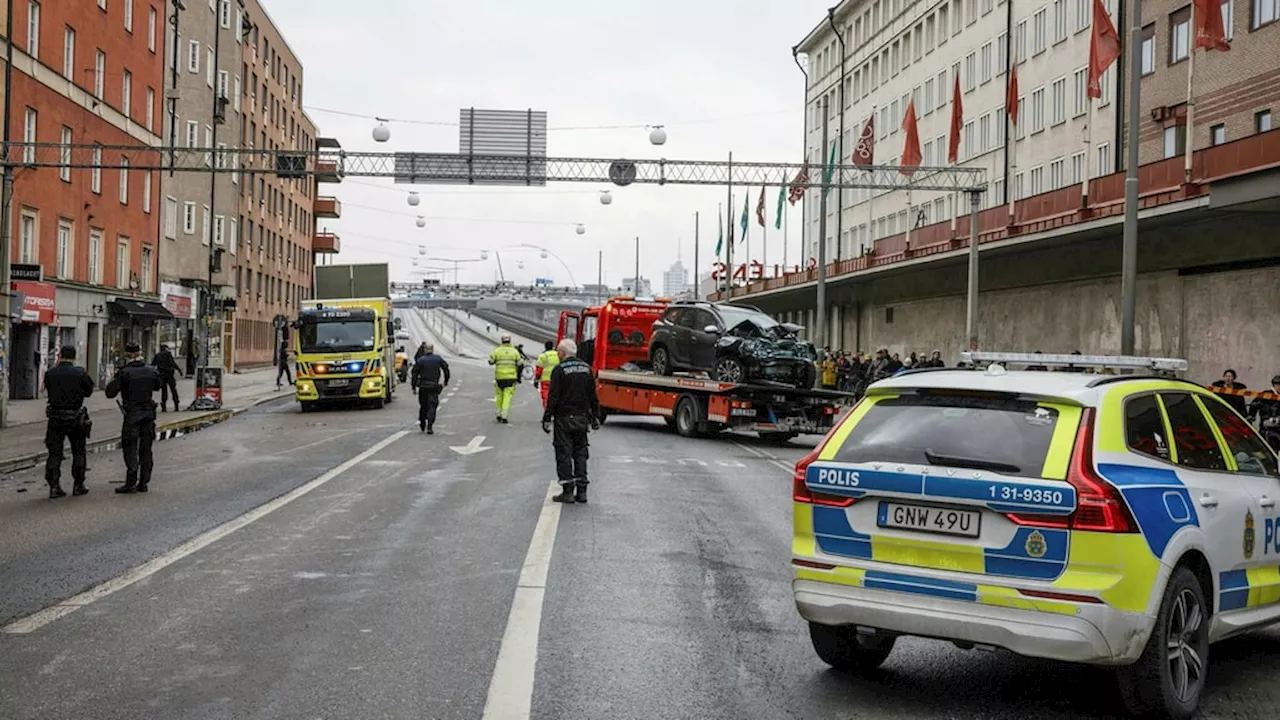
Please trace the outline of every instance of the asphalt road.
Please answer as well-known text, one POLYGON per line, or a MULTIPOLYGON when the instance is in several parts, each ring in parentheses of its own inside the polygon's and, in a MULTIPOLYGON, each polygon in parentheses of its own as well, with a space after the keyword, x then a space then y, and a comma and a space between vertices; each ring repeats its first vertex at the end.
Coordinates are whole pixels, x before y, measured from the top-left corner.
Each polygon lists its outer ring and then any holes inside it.
MULTIPOLYGON (((419 434, 408 393, 384 409, 300 414, 287 399, 191 436, 159 443, 153 492, 144 496, 115 496, 109 483, 123 475, 116 453, 93 456, 89 496, 48 502, 33 470, 0 485, 0 718, 479 718, 503 702, 529 703, 534 718, 1102 718, 1118 709, 1109 673, 922 641, 903 641, 876 677, 856 680, 830 671, 815 657, 790 599, 788 471, 813 441, 778 449, 747 438, 681 439, 654 420, 613 419, 593 437, 591 503, 562 507, 546 503, 553 477, 549 440, 538 428, 537 396, 521 385, 511 425, 494 425, 488 367, 458 359, 435 436, 419 434), (527 640, 508 626, 515 598, 539 598, 542 616, 514 615, 527 640), (538 548, 550 556, 544 583, 536 577, 538 548), (521 685, 520 671, 532 672, 532 688, 521 685)), ((1280 694, 1273 684, 1280 634, 1264 633, 1216 646, 1205 717, 1270 717, 1280 694)))

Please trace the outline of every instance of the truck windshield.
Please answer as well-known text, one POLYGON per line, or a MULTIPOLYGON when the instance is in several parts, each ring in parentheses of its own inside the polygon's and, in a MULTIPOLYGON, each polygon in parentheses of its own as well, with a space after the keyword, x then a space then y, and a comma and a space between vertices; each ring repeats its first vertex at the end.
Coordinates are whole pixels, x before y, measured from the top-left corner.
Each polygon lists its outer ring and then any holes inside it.
POLYGON ((355 352, 374 349, 375 342, 375 327, 373 321, 352 319, 350 320, 324 320, 306 323, 299 329, 299 344, 301 353, 355 352))

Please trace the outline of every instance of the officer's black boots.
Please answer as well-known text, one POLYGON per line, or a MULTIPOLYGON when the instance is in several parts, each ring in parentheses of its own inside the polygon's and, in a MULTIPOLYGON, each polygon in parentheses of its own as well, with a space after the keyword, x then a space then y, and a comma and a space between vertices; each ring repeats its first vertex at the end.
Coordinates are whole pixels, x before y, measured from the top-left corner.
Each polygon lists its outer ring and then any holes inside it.
POLYGON ((115 489, 116 494, 134 494, 138 489, 136 484, 127 483, 115 489))
POLYGON ((86 494, 89 492, 87 488, 83 482, 76 482, 73 486, 73 490, 72 492, 73 496, 81 496, 86 494))
POLYGON ((148 485, 144 483, 140 483, 135 490, 139 493, 148 493, 148 485))
POLYGON ((66 497, 67 493, 61 488, 60 484, 52 484, 50 487, 50 493, 49 495, 50 499, 57 499, 66 497))
POLYGON ((584 485, 579 485, 576 489, 576 503, 587 503, 587 487, 584 485))
POLYGON ((426 431, 426 425, 425 421, 419 421, 420 431, 426 431))
POLYGON ((554 496, 552 501, 563 503, 575 503, 576 501, 573 490, 573 486, 567 483, 562 485, 562 490, 561 494, 554 496))
POLYGON ((428 425, 426 429, 426 433, 429 434, 434 434, 434 430, 432 425, 428 425))

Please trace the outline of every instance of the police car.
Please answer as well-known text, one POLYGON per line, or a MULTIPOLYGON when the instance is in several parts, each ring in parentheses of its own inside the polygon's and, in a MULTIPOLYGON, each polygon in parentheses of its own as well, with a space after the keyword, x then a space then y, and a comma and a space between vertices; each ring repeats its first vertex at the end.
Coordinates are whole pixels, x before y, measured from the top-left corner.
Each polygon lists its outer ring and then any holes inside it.
POLYGON ((998 647, 1029 656, 1116 667, 1122 696, 1130 712, 1180 718, 1192 716, 1204 686, 1211 643, 1280 620, 1280 474, 1275 453, 1239 415, 1210 391, 1159 373, 1186 369, 1183 360, 1105 356, 969 353, 967 358, 986 370, 920 370, 878 382, 809 456, 797 463, 794 476, 793 593, 819 658, 837 668, 854 672, 874 669, 886 660, 900 634, 943 639, 963 648, 998 647), (1085 374, 1087 366, 1153 371, 1144 375, 1085 374), (1035 364, 1080 372, 1006 371, 1006 367, 1035 364))

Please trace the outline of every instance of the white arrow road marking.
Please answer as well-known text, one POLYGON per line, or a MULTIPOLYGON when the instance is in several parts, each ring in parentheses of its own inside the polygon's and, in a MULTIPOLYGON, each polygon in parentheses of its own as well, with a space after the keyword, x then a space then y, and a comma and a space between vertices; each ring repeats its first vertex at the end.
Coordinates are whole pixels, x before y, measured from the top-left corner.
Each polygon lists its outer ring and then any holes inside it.
POLYGON ((492 448, 491 446, 483 446, 483 442, 487 436, 476 436, 465 446, 451 446, 451 450, 463 455, 471 455, 479 453, 492 448))

